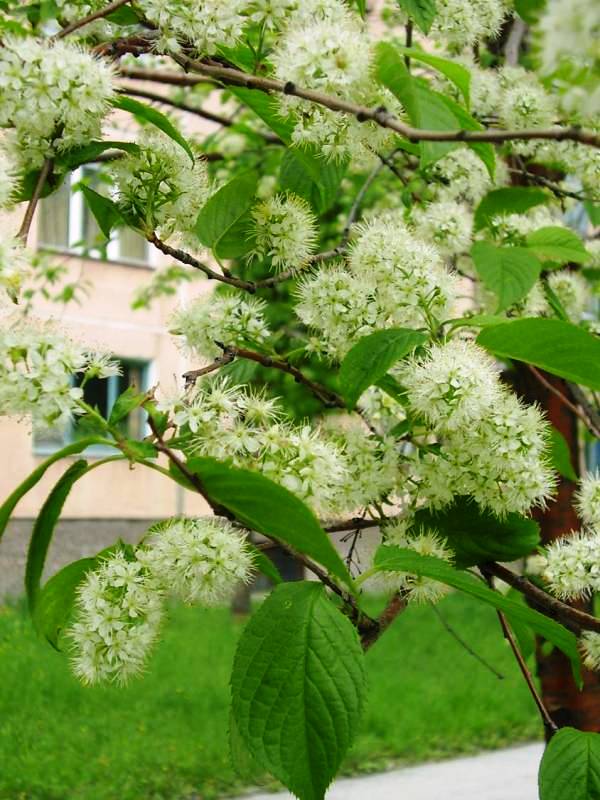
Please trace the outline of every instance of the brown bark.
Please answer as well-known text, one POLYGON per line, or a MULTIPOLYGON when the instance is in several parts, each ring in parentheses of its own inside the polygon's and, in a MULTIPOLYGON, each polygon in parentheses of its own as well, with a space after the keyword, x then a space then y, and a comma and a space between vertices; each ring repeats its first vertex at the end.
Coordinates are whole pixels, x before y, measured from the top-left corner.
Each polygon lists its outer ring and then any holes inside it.
MULTIPOLYGON (((555 647, 549 654, 543 644, 537 643, 537 667, 544 703, 558 727, 571 726, 580 730, 600 732, 600 674, 583 669, 584 688, 580 692, 574 683, 569 661, 565 655, 555 647)), ((578 423, 574 413, 557 396, 544 386, 524 367, 518 367, 517 388, 526 401, 538 403, 545 411, 550 422, 564 437, 569 447, 573 467, 578 473, 579 454, 578 423)), ((534 515, 540 525, 542 541, 546 543, 577 529, 581 526, 573 507, 573 496, 577 487, 571 480, 561 477, 556 496, 545 511, 537 511, 534 515)), ((546 380, 572 401, 569 389, 565 381, 543 372, 546 380)), ((588 612, 592 611, 589 603, 582 602, 571 604, 588 612)))

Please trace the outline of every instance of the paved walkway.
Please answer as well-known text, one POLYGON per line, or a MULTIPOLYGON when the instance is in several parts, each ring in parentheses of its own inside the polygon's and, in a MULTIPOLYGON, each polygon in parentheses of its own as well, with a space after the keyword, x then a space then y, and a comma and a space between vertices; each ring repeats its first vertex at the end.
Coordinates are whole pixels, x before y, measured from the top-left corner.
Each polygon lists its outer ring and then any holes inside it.
MULTIPOLYGON (((503 750, 488 752, 472 757, 449 760, 396 770, 381 774, 340 780, 335 783, 327 795, 327 800, 538 800, 537 783, 537 772, 543 749, 542 744, 532 744, 503 750)), ((287 793, 267 794, 247 795, 248 800, 288 800, 293 797, 287 793)))

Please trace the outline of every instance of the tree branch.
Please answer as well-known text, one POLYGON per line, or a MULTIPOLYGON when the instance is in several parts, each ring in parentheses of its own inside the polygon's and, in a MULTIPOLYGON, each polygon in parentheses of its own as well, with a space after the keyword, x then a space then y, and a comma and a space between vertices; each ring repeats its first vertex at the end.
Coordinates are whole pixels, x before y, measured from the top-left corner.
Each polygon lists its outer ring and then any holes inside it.
POLYGON ((34 215, 46 181, 49 176, 52 169, 52 159, 45 159, 41 169, 31 198, 27 206, 22 223, 17 234, 17 238, 25 245, 26 245, 34 215))
POLYGON ((54 39, 58 40, 63 38, 75 31, 96 20, 107 16, 122 6, 126 5, 131 0, 115 0, 103 8, 96 11, 83 18, 68 25, 53 37, 54 39))

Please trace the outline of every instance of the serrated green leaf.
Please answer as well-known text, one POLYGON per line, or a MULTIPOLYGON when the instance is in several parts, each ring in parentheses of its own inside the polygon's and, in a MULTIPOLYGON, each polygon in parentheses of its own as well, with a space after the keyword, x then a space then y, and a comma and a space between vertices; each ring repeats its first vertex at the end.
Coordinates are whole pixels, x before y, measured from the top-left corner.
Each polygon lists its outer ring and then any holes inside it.
POLYGON ((147 393, 140 393, 136 387, 130 386, 117 398, 112 408, 108 421, 110 426, 116 425, 135 409, 139 407, 147 400, 147 393))
POLYGON ((326 791, 355 735, 364 705, 365 685, 364 656, 354 627, 329 600, 322 586, 313 582, 295 582, 278 585, 248 624, 238 644, 231 678, 233 715, 240 736, 254 759, 284 784, 301 800, 323 800, 326 791))
POLYGON ((572 464, 570 449, 563 435, 553 426, 551 428, 551 456, 552 465, 557 472, 564 477, 576 483, 579 480, 572 464))
POLYGON ((494 293, 498 299, 497 313, 504 310, 525 297, 532 288, 539 277, 541 270, 541 263, 527 248, 515 247, 497 247, 487 242, 474 242, 471 251, 471 255, 478 273, 484 285, 494 293))
POLYGON ((96 566, 96 558, 85 558, 70 564, 62 569, 49 579, 39 593, 33 612, 33 621, 36 629, 55 649, 59 649, 59 642, 61 633, 65 628, 71 616, 77 588, 87 573, 96 566))
POLYGON ((25 586, 30 612, 33 612, 40 589, 40 582, 48 551, 55 528, 67 498, 75 482, 86 473, 88 466, 87 461, 81 459, 72 464, 65 472, 57 482, 44 503, 35 522, 28 549, 25 576, 25 586))
POLYGON ((527 235, 526 240, 527 247, 544 259, 558 262, 562 264, 569 262, 584 263, 591 259, 591 254, 587 252, 580 238, 571 230, 556 226, 549 226, 537 230, 527 235))
POLYGON ((450 586, 494 607, 535 630, 539 635, 559 648, 570 659, 574 677, 577 685, 581 685, 580 659, 575 635, 553 620, 526 606, 515 603, 499 593, 488 588, 479 580, 467 573, 456 569, 443 560, 430 556, 419 555, 413 550, 390 546, 382 546, 376 551, 374 565, 378 571, 398 571, 422 575, 450 586))
POLYGON ((554 734, 546 748, 540 765, 539 776, 540 800, 593 800, 600 800, 600 733, 580 731, 567 726, 554 734))
POLYGON ((258 179, 258 174, 252 170, 233 179, 219 189, 208 201, 201 210, 198 217, 195 230, 201 242, 214 250, 235 226, 246 216, 252 205, 256 190, 258 179))
POLYGON ((295 550, 308 556, 329 570, 332 574, 352 588, 353 582, 341 558, 311 510, 300 499, 283 487, 256 472, 234 468, 210 458, 192 458, 187 463, 187 468, 199 477, 208 495, 212 500, 230 511, 241 522, 249 528, 279 541, 295 550))
POLYGON ((82 165, 92 162, 102 154, 108 150, 121 150, 128 153, 136 153, 140 151, 140 146, 132 142, 116 141, 93 141, 85 145, 67 150, 56 157, 55 162, 56 166, 69 170, 73 170, 82 165))
POLYGON ((341 364, 339 373, 340 389, 348 408, 354 408, 358 399, 367 388, 381 379, 395 363, 427 340, 427 335, 411 329, 397 328, 378 331, 362 338, 352 347, 341 364))
POLYGON ((248 254, 255 246, 255 235, 254 230, 253 219, 250 209, 235 222, 231 226, 220 238, 214 248, 215 256, 219 259, 236 259, 241 258, 248 254))
POLYGON ((515 513, 510 513, 501 519, 489 512, 480 509, 476 503, 467 497, 457 497, 452 505, 438 511, 423 509, 415 515, 415 526, 434 529, 447 539, 448 544, 455 554, 455 565, 461 569, 493 561, 510 562, 530 554, 540 542, 539 527, 535 521, 515 513))
POLYGON ((408 47, 398 46, 399 51, 410 58, 427 64, 447 77, 458 89, 461 93, 468 107, 470 100, 470 82, 471 78, 469 70, 464 66, 455 61, 453 61, 432 55, 414 47, 408 47))
POLYGON ((296 194, 309 202, 318 214, 325 213, 336 201, 339 197, 339 187, 347 168, 347 161, 327 160, 320 156, 316 148, 287 148, 281 163, 279 180, 281 189, 296 194))
POLYGON ((484 329, 477 338, 478 344, 499 356, 532 364, 551 373, 593 389, 600 390, 600 340, 581 328, 564 321, 554 319, 526 318, 508 322, 502 325, 484 329))
POLYGON ((85 199, 88 206, 96 220, 100 229, 106 238, 110 239, 111 233, 114 228, 126 223, 117 204, 109 198, 100 194, 84 184, 81 184, 80 189, 85 199))
POLYGON ((436 4, 435 0, 397 0, 399 6, 415 23, 422 32, 427 35, 436 16, 436 4))
POLYGON ((11 494, 0 507, 0 540, 17 503, 40 481, 50 466, 63 458, 80 453, 94 444, 111 445, 110 441, 97 437, 86 437, 72 443, 57 451, 39 465, 11 494))
POLYGON ((183 148, 190 158, 194 163, 194 154, 189 144, 180 132, 166 115, 154 108, 124 95, 119 95, 112 102, 114 107, 130 113, 142 120, 155 126, 183 148))
POLYGON ((506 187, 491 191, 483 197, 476 209, 474 216, 475 230, 489 226, 493 217, 498 215, 514 213, 520 214, 531 208, 548 202, 550 196, 541 189, 530 187, 506 187))

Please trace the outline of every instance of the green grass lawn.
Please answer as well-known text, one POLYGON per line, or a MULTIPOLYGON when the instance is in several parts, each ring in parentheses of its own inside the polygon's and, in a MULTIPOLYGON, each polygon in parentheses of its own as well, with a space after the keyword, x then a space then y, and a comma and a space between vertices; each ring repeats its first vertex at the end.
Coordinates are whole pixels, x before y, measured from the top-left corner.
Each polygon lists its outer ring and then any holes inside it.
MULTIPOLYGON (((241 623, 233 621, 228 612, 173 608, 172 618, 146 676, 127 688, 82 688, 70 674, 65 658, 36 637, 26 614, 12 607, 0 607, 0 799, 5 800, 203 800, 227 796, 243 785, 230 764, 227 732, 229 671, 241 623)), ((494 612, 456 594, 438 606, 448 622, 505 676, 501 681, 470 655, 447 633, 430 608, 410 608, 367 655, 370 688, 369 702, 358 739, 346 762, 345 772, 367 771, 401 762, 407 763, 496 747, 541 735, 535 709, 500 633, 494 612)))

